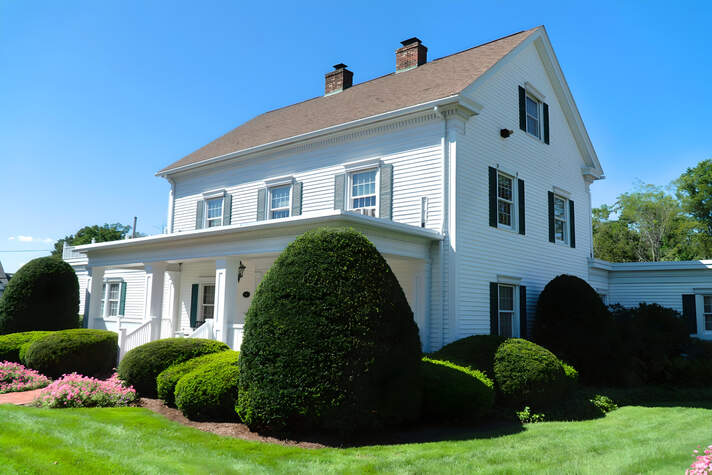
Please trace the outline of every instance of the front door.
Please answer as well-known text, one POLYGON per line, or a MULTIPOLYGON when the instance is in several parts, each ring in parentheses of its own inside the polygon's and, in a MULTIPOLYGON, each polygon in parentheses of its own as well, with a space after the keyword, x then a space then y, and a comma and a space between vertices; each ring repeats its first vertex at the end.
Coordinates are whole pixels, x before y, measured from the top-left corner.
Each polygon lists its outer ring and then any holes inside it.
POLYGON ((215 284, 204 284, 202 287, 202 293, 200 302, 199 317, 197 323, 197 327, 201 326, 208 319, 214 319, 215 295, 215 284))

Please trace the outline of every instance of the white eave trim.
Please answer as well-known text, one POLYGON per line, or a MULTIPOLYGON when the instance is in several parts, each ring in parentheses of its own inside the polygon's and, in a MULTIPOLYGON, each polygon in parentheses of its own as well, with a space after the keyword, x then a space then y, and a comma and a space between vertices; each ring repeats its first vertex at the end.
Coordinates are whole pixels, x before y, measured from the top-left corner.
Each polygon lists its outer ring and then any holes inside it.
POLYGON ((151 244, 169 243, 203 237, 213 237, 262 230, 271 230, 305 225, 310 226, 322 224, 328 224, 335 221, 344 221, 358 225, 366 226, 404 234, 429 240, 442 240, 443 236, 439 232, 429 229, 383 219, 365 216, 356 213, 343 210, 328 210, 328 211, 274 220, 270 220, 195 230, 183 232, 150 236, 131 239, 75 246, 75 250, 85 253, 98 250, 116 249, 151 244))
POLYGON ((333 126, 307 133, 279 140, 200 161, 195 163, 181 166, 156 173, 156 176, 166 177, 170 175, 222 161, 243 157, 247 155, 298 142, 356 127, 368 125, 400 116, 424 111, 448 104, 457 104, 477 115, 483 106, 460 94, 456 94, 447 97, 407 107, 333 126))
POLYGON ((712 270, 712 260, 678 261, 644 262, 611 262, 599 259, 589 259, 589 264, 590 268, 611 271, 646 271, 669 270, 712 270))

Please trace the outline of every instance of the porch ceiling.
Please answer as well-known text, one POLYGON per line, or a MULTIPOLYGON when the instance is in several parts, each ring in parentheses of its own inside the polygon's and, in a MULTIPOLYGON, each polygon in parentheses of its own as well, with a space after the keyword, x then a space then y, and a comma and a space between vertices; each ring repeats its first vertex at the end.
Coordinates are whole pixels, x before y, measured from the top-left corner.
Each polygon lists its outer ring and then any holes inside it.
POLYGON ((74 249, 87 255, 89 266, 126 266, 154 262, 173 262, 238 255, 243 256, 279 253, 297 236, 309 230, 324 226, 335 227, 342 226, 351 227, 364 233, 383 254, 422 259, 428 259, 429 243, 443 239, 438 232, 401 223, 363 216, 340 210, 335 210, 279 220, 248 223, 200 230, 78 246, 74 249))

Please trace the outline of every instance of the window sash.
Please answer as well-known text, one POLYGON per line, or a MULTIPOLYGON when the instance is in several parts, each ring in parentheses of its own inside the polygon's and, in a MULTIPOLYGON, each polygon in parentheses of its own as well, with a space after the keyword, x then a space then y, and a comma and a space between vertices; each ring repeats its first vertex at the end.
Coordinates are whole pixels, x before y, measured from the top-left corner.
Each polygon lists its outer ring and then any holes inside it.
POLYGON ((532 135, 538 138, 541 138, 540 127, 539 112, 540 102, 536 100, 529 96, 526 96, 526 122, 527 132, 532 135))
POLYGON ((121 288, 122 282, 104 282, 102 288, 102 296, 100 308, 100 312, 102 316, 118 316, 119 314, 121 288))
POLYGON ((566 242, 568 233, 567 230, 567 200, 555 194, 554 199, 554 232, 556 241, 562 242, 566 242))
POLYGON ((270 219, 276 219, 288 217, 290 216, 291 206, 291 185, 276 187, 270 189, 269 209, 270 219))
POLYGON ((375 209, 377 202, 376 186, 377 178, 377 169, 360 172, 355 172, 350 175, 350 201, 351 209, 375 209))
POLYGON ((514 201, 514 178, 498 172, 497 177, 497 214, 498 224, 507 227, 513 227, 514 201))
POLYGON ((703 305, 703 315, 704 319, 705 331, 712 331, 712 296, 704 296, 703 305))
POLYGON ((499 330, 499 335, 506 337, 513 337, 515 332, 515 319, 516 313, 515 290, 517 289, 512 285, 499 284, 498 287, 498 308, 499 330))
POLYGON ((214 198, 206 200, 206 214, 206 227, 210 228, 211 227, 221 226, 223 221, 223 211, 224 197, 214 198))
POLYGON ((215 294, 215 285, 211 284, 206 284, 202 286, 201 308, 200 315, 203 323, 207 319, 214 318, 215 294))

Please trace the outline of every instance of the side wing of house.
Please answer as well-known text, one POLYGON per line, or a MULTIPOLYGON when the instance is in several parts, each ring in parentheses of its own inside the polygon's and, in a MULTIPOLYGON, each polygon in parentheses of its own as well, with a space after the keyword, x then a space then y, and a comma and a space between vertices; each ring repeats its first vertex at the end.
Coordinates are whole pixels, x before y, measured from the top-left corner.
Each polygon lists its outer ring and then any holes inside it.
POLYGON ((454 327, 449 329, 447 342, 471 334, 494 334, 526 336, 533 320, 538 295, 546 284, 557 275, 567 273, 586 279, 588 275, 587 260, 591 254, 591 232, 589 183, 581 171, 589 166, 567 118, 555 78, 543 59, 544 37, 524 44, 499 63, 489 74, 463 92, 483 107, 479 115, 470 118, 457 142, 456 200, 455 295, 450 299, 457 306, 454 327), (501 128, 513 131, 510 137, 502 137, 501 128))

